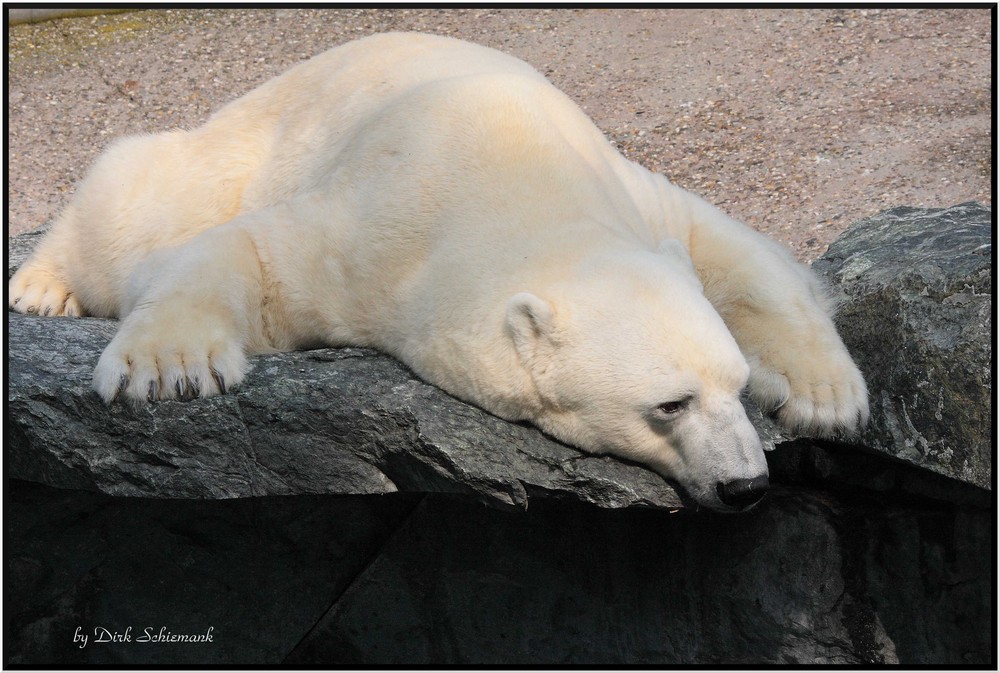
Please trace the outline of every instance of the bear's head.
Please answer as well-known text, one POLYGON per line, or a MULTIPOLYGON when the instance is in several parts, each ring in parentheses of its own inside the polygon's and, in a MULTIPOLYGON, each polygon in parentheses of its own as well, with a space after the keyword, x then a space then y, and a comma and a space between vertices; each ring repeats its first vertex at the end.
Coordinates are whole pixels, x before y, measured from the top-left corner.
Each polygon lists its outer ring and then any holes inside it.
POLYGON ((680 485, 698 504, 722 511, 739 511, 756 503, 767 489, 767 466, 760 440, 739 399, 750 369, 726 325, 706 298, 686 252, 662 250, 658 253, 623 253, 588 259, 569 279, 547 286, 543 297, 526 291, 509 298, 505 324, 518 356, 533 384, 536 399, 534 423, 551 436, 590 452, 611 454, 649 466, 680 485))

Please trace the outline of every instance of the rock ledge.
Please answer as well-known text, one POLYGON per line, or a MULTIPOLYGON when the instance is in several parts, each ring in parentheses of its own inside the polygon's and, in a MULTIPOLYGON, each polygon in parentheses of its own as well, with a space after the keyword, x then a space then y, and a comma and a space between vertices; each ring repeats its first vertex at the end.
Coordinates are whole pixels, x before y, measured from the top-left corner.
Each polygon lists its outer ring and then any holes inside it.
MULTIPOLYGON (((8 312, 8 476, 61 488, 92 490, 115 496, 204 499, 303 494, 380 494, 400 491, 467 494, 501 507, 526 508, 530 497, 567 498, 608 508, 641 507, 672 509, 684 506, 681 497, 664 479, 646 468, 606 457, 588 456, 548 438, 530 425, 506 423, 423 382, 397 361, 366 348, 327 349, 256 357, 245 383, 234 394, 189 402, 161 402, 146 406, 103 405, 90 387, 92 368, 118 326, 111 320, 31 317, 8 312)), ((873 421, 859 442, 866 448, 979 489, 990 489, 992 467, 989 436, 991 412, 991 210, 976 203, 945 209, 897 208, 854 225, 815 266, 847 297, 838 316, 840 331, 869 381, 873 404, 873 421)), ((747 411, 769 449, 790 439, 750 404, 747 411)), ((8 277, 39 238, 37 232, 9 240, 8 277)))

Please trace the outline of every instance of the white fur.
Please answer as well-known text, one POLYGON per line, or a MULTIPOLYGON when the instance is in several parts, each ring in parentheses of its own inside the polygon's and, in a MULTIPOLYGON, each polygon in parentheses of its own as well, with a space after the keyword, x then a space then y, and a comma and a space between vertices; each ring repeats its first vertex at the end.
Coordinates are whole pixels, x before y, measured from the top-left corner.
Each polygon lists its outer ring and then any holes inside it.
POLYGON ((767 474, 761 445, 737 398, 744 384, 790 428, 819 435, 852 430, 867 417, 865 384, 833 327, 828 303, 815 279, 783 249, 694 196, 622 157, 573 103, 526 64, 496 51, 446 38, 412 34, 387 34, 359 40, 321 54, 224 107, 199 129, 120 140, 100 158, 35 254, 10 281, 10 307, 30 314, 119 316, 122 325, 95 369, 94 386, 104 399, 166 399, 215 394, 243 379, 247 354, 328 345, 368 345, 399 357, 425 379, 506 419, 528 419, 549 433, 586 451, 605 452, 642 462, 677 480, 698 502, 721 508, 715 483, 767 474), (683 398, 690 400, 681 412, 667 416, 658 405, 683 398))

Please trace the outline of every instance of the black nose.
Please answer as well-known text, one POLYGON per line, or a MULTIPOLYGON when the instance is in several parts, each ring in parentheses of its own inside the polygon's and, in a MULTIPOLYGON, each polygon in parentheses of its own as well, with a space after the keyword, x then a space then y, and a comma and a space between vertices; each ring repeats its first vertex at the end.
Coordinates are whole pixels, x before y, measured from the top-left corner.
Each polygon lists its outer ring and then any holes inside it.
POLYGON ((717 492, 723 503, 731 507, 744 508, 757 503, 763 496, 769 488, 768 476, 764 475, 751 479, 739 479, 724 483, 717 483, 717 492))

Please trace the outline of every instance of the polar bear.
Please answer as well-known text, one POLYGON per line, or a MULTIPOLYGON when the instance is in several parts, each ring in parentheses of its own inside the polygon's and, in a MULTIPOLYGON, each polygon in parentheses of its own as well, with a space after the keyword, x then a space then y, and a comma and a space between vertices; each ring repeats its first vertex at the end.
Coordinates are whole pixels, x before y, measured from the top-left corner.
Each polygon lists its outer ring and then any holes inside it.
POLYGON ((743 389, 791 430, 814 435, 850 433, 868 418, 867 387, 831 322, 831 305, 817 280, 782 247, 619 154, 580 109, 529 65, 506 54, 454 39, 421 34, 381 34, 336 47, 294 68, 217 111, 201 128, 121 139, 99 158, 52 229, 9 283, 9 307, 39 315, 118 317, 121 327, 98 361, 92 383, 103 400, 155 401, 224 394, 244 377, 250 354, 327 346, 366 345, 397 357, 428 382, 505 419, 529 421, 550 435, 587 452, 610 454, 647 465, 678 484, 698 504, 724 511, 742 510, 756 503, 768 486, 763 447, 739 400, 743 389))

